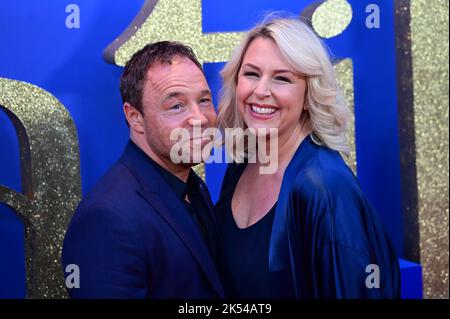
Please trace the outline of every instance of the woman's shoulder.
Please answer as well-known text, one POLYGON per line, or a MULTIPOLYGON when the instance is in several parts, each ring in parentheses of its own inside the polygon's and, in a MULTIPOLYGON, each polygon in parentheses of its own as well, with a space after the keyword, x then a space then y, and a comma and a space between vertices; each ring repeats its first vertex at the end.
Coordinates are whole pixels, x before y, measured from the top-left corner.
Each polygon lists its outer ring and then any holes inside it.
POLYGON ((289 199, 288 206, 294 216, 300 217, 301 220, 314 220, 321 223, 317 227, 323 231, 319 232, 323 238, 324 242, 329 239, 337 243, 342 243, 348 247, 352 247, 360 251, 367 251, 367 247, 363 243, 359 244, 358 240, 364 238, 364 225, 368 219, 372 222, 375 217, 373 208, 367 200, 350 168, 346 165, 339 153, 318 145, 317 150, 309 155, 305 162, 298 170, 289 188, 289 199), (351 238, 347 234, 353 234, 351 238))
POLYGON ((314 145, 303 160, 302 163, 294 173, 294 177, 292 187, 295 190, 302 189, 306 194, 312 192, 317 194, 317 192, 338 194, 342 192, 347 192, 351 189, 359 190, 359 186, 356 178, 339 153, 324 146, 314 145))
POLYGON ((245 167, 245 163, 237 163, 233 162, 228 164, 222 181, 221 189, 219 198, 216 204, 217 205, 227 198, 232 195, 235 187, 245 167))
POLYGON ((236 178, 236 176, 240 176, 242 172, 245 167, 245 163, 241 163, 231 162, 233 163, 229 163, 227 166, 223 180, 224 182, 229 180, 232 179, 236 178))
POLYGON ((244 163, 237 163, 233 162, 228 164, 223 178, 222 185, 222 189, 221 194, 229 188, 234 188, 236 185, 245 168, 246 164, 244 163))

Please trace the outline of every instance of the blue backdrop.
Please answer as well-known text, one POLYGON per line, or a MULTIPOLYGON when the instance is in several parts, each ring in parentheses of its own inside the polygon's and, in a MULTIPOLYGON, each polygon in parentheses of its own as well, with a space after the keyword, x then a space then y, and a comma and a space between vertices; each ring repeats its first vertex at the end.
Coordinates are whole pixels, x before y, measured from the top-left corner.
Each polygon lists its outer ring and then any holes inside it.
MULTIPOLYGON (((0 76, 34 84, 56 96, 69 111, 75 122, 79 137, 83 194, 89 191, 100 177, 119 156, 128 138, 128 132, 122 112, 119 90, 119 79, 122 69, 118 66, 107 64, 102 58, 102 50, 123 31, 138 13, 145 0, 109 1, 76 0, 72 1, 52 0, 1 0, 0 8, 0 76), (80 29, 68 29, 65 24, 67 14, 65 10, 69 3, 76 3, 80 9, 80 29)), ((381 29, 369 29, 365 27, 366 7, 373 0, 352 0, 353 19, 348 28, 340 35, 326 41, 335 58, 352 58, 354 67, 355 99, 355 123, 358 169, 358 176, 362 187, 378 211, 400 256, 403 250, 402 231, 399 144, 398 140, 394 16, 393 0, 376 1, 380 8, 381 29)), ((312 0, 202 0, 203 32, 246 31, 256 22, 266 10, 286 10, 298 15, 312 0)), ((23 225, 10 209, 0 203, 0 297, 21 298, 25 295, 24 235, 23 225)), ((6 115, 0 111, 0 184, 21 192, 18 141, 13 127, 6 115)), ((220 189, 224 165, 212 164, 206 167, 208 185, 215 201, 220 189)), ((222 63, 211 63, 204 66, 212 90, 216 95, 220 87, 218 72, 222 67, 222 63)))

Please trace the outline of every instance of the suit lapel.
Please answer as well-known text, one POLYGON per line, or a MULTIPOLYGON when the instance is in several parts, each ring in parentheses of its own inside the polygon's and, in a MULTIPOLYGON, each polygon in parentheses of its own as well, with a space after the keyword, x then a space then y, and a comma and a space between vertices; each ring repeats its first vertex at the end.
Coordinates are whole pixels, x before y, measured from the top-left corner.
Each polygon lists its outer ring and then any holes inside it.
MULTIPOLYGON (((125 149, 121 162, 127 166, 131 170, 142 186, 137 192, 151 205, 172 228, 195 258, 203 270, 205 274, 220 297, 224 298, 225 294, 216 269, 207 247, 198 228, 186 208, 167 183, 163 180, 161 176, 145 157, 146 155, 130 142, 125 149)), ((205 200, 212 209, 212 205, 209 200, 205 200)))
POLYGON ((208 189, 206 185, 201 178, 196 175, 196 179, 197 178, 201 189, 200 193, 203 199, 206 204, 212 220, 213 220, 214 224, 216 223, 216 219, 214 213, 214 206, 211 200, 211 198, 208 189))
MULTIPOLYGON (((176 196, 172 198, 168 198, 169 196, 163 201, 158 193, 151 192, 148 190, 144 189, 137 192, 166 220, 166 221, 177 234, 198 262, 206 275, 217 292, 219 296, 224 297, 223 287, 222 286, 214 264, 212 260, 208 249, 199 231, 193 221, 189 213, 176 196)), ((161 182, 161 193, 170 194, 171 190, 163 186, 161 182)))

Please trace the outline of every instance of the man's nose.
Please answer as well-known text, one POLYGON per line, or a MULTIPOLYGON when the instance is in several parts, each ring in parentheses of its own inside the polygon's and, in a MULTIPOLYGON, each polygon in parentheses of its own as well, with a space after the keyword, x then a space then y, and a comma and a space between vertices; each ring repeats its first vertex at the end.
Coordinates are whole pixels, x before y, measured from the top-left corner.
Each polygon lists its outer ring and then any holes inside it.
POLYGON ((192 108, 191 115, 188 121, 189 125, 194 126, 205 125, 207 124, 209 120, 208 119, 202 112, 199 106, 198 105, 194 105, 192 108))

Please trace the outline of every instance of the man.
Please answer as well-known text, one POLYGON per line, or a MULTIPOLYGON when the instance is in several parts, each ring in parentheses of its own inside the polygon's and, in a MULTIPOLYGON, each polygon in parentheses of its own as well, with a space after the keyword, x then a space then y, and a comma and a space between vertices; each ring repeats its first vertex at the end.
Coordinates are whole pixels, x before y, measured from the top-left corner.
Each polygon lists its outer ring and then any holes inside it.
MULTIPOLYGON (((74 264, 80 268, 80 287, 68 289, 71 298, 224 298, 224 293, 213 261, 217 251, 211 200, 205 184, 191 169, 194 163, 174 163, 171 159, 171 150, 177 141, 169 138, 175 129, 185 129, 192 134, 195 125, 205 129, 215 127, 216 116, 210 91, 200 64, 191 49, 179 43, 171 42, 159 42, 146 46, 135 54, 127 64, 121 79, 121 91, 124 112, 130 128, 130 140, 120 160, 110 169, 93 190, 81 203, 72 219, 65 237, 63 249, 63 265, 74 264)), ((187 141, 190 151, 202 150, 207 140, 190 137, 187 141)))

